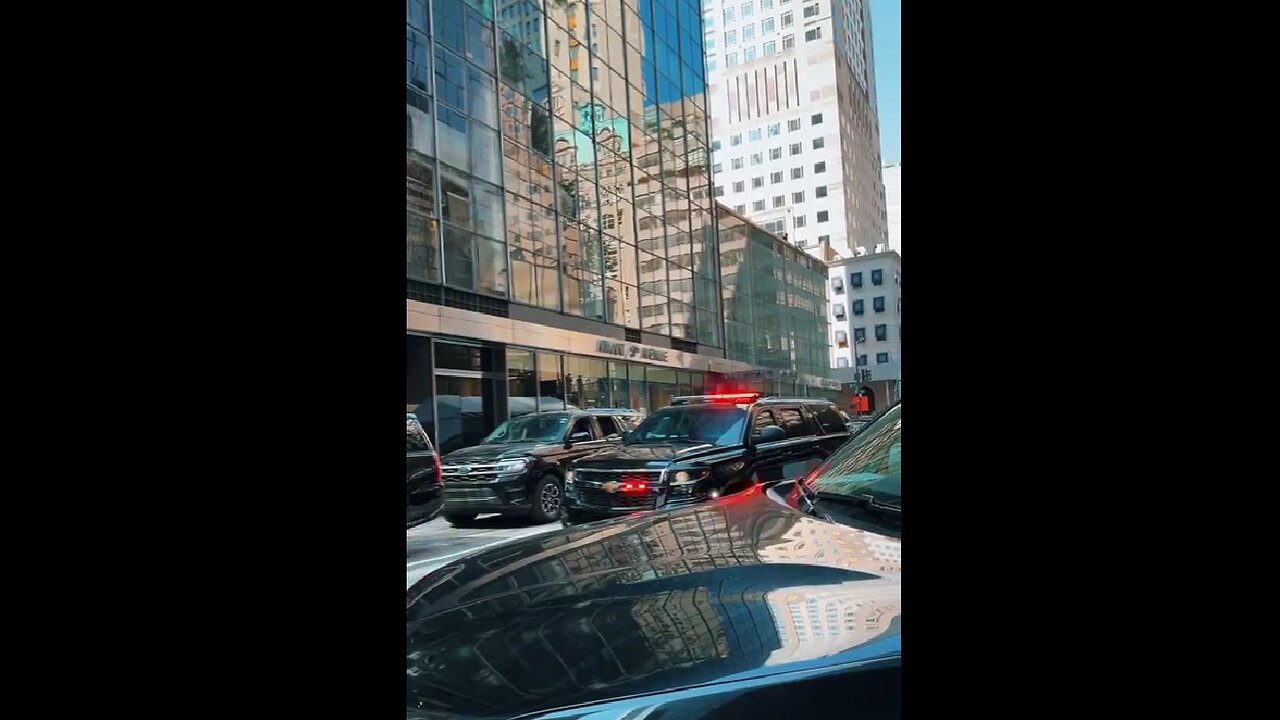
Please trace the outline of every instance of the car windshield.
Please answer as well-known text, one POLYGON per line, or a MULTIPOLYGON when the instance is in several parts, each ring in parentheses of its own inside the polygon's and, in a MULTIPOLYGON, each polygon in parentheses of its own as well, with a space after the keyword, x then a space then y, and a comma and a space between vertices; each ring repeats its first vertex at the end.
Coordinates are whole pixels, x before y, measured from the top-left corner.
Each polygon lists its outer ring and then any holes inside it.
POLYGON ((856 525, 873 525, 877 531, 899 534, 901 510, 901 404, 887 410, 835 453, 805 480, 805 484, 818 497, 818 509, 838 520, 852 519, 856 525))
POLYGON ((566 415, 531 414, 509 420, 500 425, 482 441, 482 444, 495 444, 529 442, 557 442, 562 438, 570 417, 566 415))
POLYGON ((745 409, 732 405, 704 405, 664 408, 647 417, 628 438, 626 444, 632 445, 637 444, 675 442, 706 443, 721 446, 741 443, 747 415, 745 409))

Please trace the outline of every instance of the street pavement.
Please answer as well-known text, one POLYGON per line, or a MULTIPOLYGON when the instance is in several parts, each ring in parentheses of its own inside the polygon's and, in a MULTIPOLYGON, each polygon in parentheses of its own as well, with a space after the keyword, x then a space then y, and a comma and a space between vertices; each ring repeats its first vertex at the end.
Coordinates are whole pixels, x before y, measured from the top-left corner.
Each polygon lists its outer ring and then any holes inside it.
POLYGON ((559 522, 532 526, 527 519, 507 517, 499 515, 482 515, 465 528, 455 528, 440 517, 407 530, 407 570, 406 587, 410 586, 425 574, 446 563, 475 550, 510 539, 541 534, 560 529, 559 522))

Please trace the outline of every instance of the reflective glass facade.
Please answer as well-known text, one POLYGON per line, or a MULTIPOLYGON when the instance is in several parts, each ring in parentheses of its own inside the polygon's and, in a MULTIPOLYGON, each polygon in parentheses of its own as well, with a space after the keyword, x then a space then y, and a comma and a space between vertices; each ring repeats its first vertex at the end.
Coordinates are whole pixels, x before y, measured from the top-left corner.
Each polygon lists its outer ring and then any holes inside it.
POLYGON ((407 254, 408 278, 710 346, 722 347, 720 277, 710 180, 701 15, 697 0, 406 0, 407 254))
POLYGON ((825 264, 719 205, 717 213, 721 253, 727 358, 759 366, 822 376, 828 375, 828 329, 825 311, 828 302, 825 264))

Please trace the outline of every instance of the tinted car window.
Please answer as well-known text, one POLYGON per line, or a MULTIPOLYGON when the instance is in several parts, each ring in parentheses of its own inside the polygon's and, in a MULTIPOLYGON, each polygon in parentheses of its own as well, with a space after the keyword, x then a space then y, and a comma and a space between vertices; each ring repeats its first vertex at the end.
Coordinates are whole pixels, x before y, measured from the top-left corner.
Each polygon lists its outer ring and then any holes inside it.
POLYGON ((590 436, 593 436, 591 425, 589 417, 582 417, 575 421, 569 434, 570 437, 578 433, 586 433, 590 436))
POLYGON ((791 407, 782 407, 774 409, 778 421, 778 425, 787 432, 788 439, 814 435, 812 431, 808 426, 799 408, 791 407))
POLYGON ((603 436, 607 437, 614 435, 620 434, 622 430, 615 424, 615 418, 611 416, 597 416, 596 418, 603 436))
POLYGON ((409 423, 406 430, 407 452, 431 451, 431 447, 426 441, 425 436, 416 428, 414 423, 409 423))
POLYGON ((809 408, 817 420, 823 431, 828 434, 846 431, 847 426, 838 409, 831 405, 810 405, 809 408))
POLYGON ((753 431, 757 432, 770 425, 778 425, 772 413, 768 408, 758 409, 754 420, 753 431))
POLYGON ((901 407, 897 406, 889 410, 830 457, 825 465, 815 472, 808 484, 820 494, 826 494, 873 498, 877 503, 901 510, 901 407))
POLYGON ((557 442, 562 437, 569 418, 565 415, 526 415, 506 421, 500 425, 481 442, 484 444, 528 442, 557 442))
POLYGON ((746 411, 739 407, 728 405, 705 405, 696 407, 665 408, 654 413, 642 421, 630 437, 627 444, 658 443, 680 441, 726 445, 741 443, 743 430, 746 420, 746 411))

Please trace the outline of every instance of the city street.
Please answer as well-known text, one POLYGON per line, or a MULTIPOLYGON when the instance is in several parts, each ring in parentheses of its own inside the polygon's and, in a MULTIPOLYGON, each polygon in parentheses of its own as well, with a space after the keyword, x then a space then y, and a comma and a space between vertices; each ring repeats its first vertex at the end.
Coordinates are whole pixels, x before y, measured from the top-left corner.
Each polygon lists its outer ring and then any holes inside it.
POLYGON ((554 531, 561 527, 559 523, 550 523, 542 525, 529 525, 527 519, 506 517, 496 515, 482 515, 467 528, 454 528, 441 517, 407 530, 407 545, 406 588, 428 572, 471 551, 506 540, 554 531))

